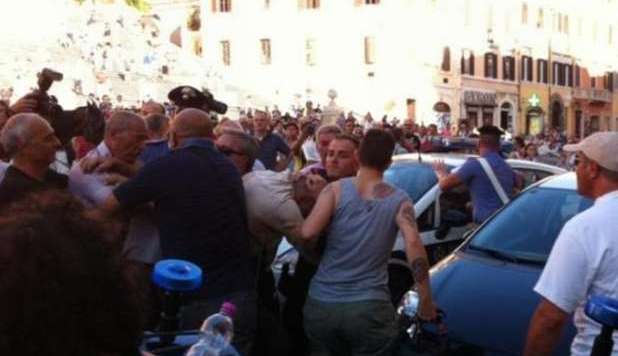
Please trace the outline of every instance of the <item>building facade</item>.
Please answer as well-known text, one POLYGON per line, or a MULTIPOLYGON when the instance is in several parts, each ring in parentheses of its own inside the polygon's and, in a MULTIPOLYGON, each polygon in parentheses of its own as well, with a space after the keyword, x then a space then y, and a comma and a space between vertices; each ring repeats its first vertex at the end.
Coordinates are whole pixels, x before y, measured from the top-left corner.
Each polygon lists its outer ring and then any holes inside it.
POLYGON ((551 127, 572 135, 580 135, 597 130, 618 129, 617 75, 613 74, 618 68, 618 20, 618 0, 563 1, 539 0, 416 0, 204 0, 201 7, 206 24, 203 28, 205 60, 226 84, 245 89, 245 96, 235 98, 236 105, 276 105, 285 110, 293 106, 300 106, 307 100, 326 104, 329 89, 339 92, 338 105, 362 115, 369 110, 375 117, 384 114, 401 119, 409 118, 421 123, 456 124, 463 121, 472 126, 492 123, 517 134, 537 134, 551 127))

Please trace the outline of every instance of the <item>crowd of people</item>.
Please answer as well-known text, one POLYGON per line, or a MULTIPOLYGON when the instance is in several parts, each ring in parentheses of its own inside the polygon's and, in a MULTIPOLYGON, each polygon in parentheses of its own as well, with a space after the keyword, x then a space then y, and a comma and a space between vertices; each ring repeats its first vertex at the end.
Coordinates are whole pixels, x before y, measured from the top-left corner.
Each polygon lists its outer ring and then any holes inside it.
POLYGON ((293 116, 263 109, 243 112, 238 121, 212 114, 209 99, 193 87, 182 87, 169 93, 172 105, 146 101, 138 111, 91 105, 67 118, 42 109, 41 96, 27 96, 11 104, 0 104, 0 305, 5 309, 0 326, 0 354, 102 355, 139 354, 139 330, 157 328, 159 302, 149 277, 155 262, 172 257, 193 262, 203 270, 206 279, 198 291, 188 295, 181 312, 181 329, 195 329, 226 300, 237 306, 233 344, 241 355, 389 355, 397 336, 397 325, 388 287, 387 265, 398 231, 403 235, 407 260, 420 297, 419 318, 432 321, 437 315, 428 278, 429 263, 416 224, 414 204, 406 193, 382 180, 395 154, 459 149, 478 152, 482 159, 469 159, 457 173, 449 173, 440 161, 433 166, 443 191, 465 183, 471 190, 474 220, 477 225, 508 201, 522 184, 504 160, 505 156, 579 167, 561 148, 568 140, 552 129, 547 135, 527 139, 515 137, 512 152, 505 152, 501 129, 491 126, 470 129, 464 121, 454 129, 420 125, 409 119, 400 124, 386 120, 374 121, 370 114, 357 119, 352 113, 326 124, 311 104, 293 116), (277 280, 270 269, 278 246, 284 237, 300 252, 293 275, 287 271, 277 280))

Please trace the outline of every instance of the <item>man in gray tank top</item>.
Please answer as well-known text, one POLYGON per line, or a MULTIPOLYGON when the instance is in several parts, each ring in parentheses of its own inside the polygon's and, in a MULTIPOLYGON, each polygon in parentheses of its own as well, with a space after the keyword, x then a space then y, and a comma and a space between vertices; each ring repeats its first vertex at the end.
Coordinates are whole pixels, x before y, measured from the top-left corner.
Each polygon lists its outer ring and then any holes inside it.
POLYGON ((390 134, 381 130, 369 130, 360 146, 359 152, 360 170, 356 177, 342 179, 325 187, 311 213, 300 228, 299 235, 309 244, 314 243, 323 232, 326 236, 326 246, 317 272, 311 282, 308 299, 303 310, 305 328, 313 354, 338 355, 389 355, 397 332, 395 312, 389 299, 387 265, 398 230, 402 231, 406 244, 406 253, 412 269, 420 297, 419 316, 425 319, 434 319, 436 314, 432 301, 428 276, 428 264, 425 250, 417 230, 413 203, 405 192, 389 185, 383 181, 383 173, 391 163, 394 141, 390 134))

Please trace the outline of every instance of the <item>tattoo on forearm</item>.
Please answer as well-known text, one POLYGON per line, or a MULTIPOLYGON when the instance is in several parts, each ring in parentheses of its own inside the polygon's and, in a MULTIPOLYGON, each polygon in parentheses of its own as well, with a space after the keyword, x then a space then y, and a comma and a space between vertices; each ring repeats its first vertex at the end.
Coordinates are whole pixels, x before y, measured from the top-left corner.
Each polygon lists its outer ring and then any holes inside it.
POLYGON ((407 204, 403 207, 402 212, 403 216, 406 220, 412 224, 415 224, 415 215, 414 210, 411 204, 407 204))
POLYGON ((416 283, 421 283, 425 282, 428 278, 428 272, 429 266, 427 261, 424 257, 419 257, 412 262, 411 266, 413 277, 416 283))
POLYGON ((377 184, 376 184, 373 189, 373 198, 378 199, 383 199, 391 195, 394 191, 394 189, 389 185, 386 183, 382 182, 377 184))

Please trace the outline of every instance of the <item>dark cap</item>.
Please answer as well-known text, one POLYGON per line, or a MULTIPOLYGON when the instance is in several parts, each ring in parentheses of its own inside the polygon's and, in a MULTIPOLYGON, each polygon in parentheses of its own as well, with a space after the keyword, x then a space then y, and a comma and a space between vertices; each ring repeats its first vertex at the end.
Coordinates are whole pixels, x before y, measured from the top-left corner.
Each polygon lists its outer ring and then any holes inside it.
POLYGON ((491 125, 487 125, 480 127, 478 130, 481 136, 482 135, 493 136, 499 139, 504 133, 501 129, 495 126, 491 125))
POLYGON ((181 108, 197 108, 201 109, 205 104, 207 100, 206 96, 199 90, 193 87, 189 86, 180 86, 175 88, 168 93, 168 98, 177 106, 181 108))
POLYGON ((185 108, 196 108, 208 112, 214 111, 219 114, 225 114, 228 108, 225 103, 215 100, 212 94, 206 88, 202 91, 190 86, 182 86, 175 88, 168 93, 168 98, 181 110, 185 108))
POLYGON ((299 128, 299 127, 298 123, 294 120, 291 120, 286 122, 285 123, 283 126, 286 130, 289 126, 295 126, 298 130, 299 128))

